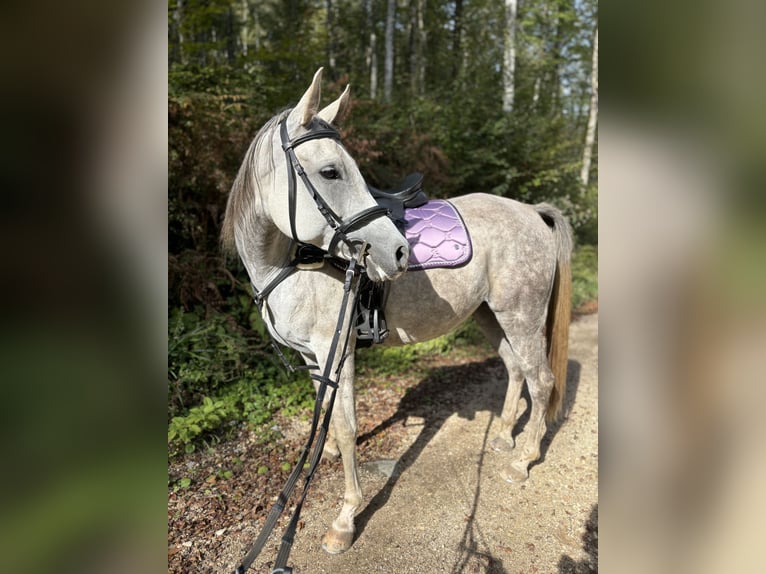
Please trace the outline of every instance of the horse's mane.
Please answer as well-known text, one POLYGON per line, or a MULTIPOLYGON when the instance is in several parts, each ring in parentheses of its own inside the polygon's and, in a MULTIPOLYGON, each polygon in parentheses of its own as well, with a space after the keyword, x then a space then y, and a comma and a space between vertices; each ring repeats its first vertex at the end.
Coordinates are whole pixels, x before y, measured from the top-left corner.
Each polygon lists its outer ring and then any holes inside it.
POLYGON ((247 151, 232 186, 228 199, 221 231, 221 245, 225 254, 233 256, 236 252, 235 232, 237 228, 247 227, 255 215, 256 185, 260 193, 260 182, 258 176, 265 172, 260 168, 274 169, 273 155, 269 153, 265 155, 261 153, 264 142, 268 141, 273 131, 284 118, 291 112, 289 108, 280 112, 265 123, 256 134, 247 151), (263 161, 269 161, 269 166, 262 166, 263 161))

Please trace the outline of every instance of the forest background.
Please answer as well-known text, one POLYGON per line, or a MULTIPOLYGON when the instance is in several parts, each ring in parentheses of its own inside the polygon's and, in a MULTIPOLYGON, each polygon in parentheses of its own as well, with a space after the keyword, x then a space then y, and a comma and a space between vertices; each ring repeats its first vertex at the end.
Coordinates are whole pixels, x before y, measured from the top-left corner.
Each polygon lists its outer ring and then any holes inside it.
MULTIPOLYGON (((469 192, 487 192, 531 203, 548 201, 564 210, 576 233, 574 308, 597 299, 598 65, 598 5, 593 0, 170 0, 168 6, 168 126, 169 148, 168 213, 168 331, 168 444, 172 455, 223 439, 242 423, 263 426, 276 410, 299 412, 311 401, 311 385, 302 377, 288 379, 272 355, 242 267, 221 254, 218 237, 227 195, 244 153, 259 127, 280 109, 295 104, 319 66, 325 67, 323 93, 328 102, 350 81, 354 108, 341 131, 344 143, 369 182, 381 188, 392 185, 412 171, 422 171, 429 196, 446 198, 469 192)), ((397 350, 388 360, 399 364, 425 350, 397 350)), ((470 326, 435 348, 456 344, 473 333, 470 326)), ((373 351, 367 361, 386 362, 386 352, 373 351)))

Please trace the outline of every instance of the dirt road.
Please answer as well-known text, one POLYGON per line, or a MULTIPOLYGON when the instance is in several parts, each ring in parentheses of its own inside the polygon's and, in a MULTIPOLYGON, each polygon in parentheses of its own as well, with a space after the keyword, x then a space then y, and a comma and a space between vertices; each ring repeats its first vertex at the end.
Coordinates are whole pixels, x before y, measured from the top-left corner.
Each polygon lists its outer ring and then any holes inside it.
MULTIPOLYGON (((531 468, 528 482, 510 485, 498 476, 504 457, 487 447, 497 432, 505 387, 500 361, 492 360, 445 367, 407 391, 396 406, 395 413, 369 430, 360 427, 361 443, 372 443, 386 431, 396 428, 396 447, 389 448, 390 458, 366 459, 363 451, 360 457, 366 505, 358 514, 356 542, 348 552, 332 557, 321 550, 320 537, 340 509, 343 486, 341 463, 325 464, 314 483, 290 560, 296 574, 379 573, 577 573, 597 571, 598 551, 598 314, 575 320, 570 330, 570 360, 564 420, 549 429, 543 442, 543 459, 531 468), (460 382, 441 385, 440 380, 460 382)), ((227 532, 209 533, 217 542, 213 547, 202 540, 189 543, 200 545, 193 571, 231 573, 257 534, 257 524, 244 524, 227 532)), ((273 537, 251 572, 269 572, 279 539, 273 537)), ((360 414, 369 408, 360 397, 360 414)))

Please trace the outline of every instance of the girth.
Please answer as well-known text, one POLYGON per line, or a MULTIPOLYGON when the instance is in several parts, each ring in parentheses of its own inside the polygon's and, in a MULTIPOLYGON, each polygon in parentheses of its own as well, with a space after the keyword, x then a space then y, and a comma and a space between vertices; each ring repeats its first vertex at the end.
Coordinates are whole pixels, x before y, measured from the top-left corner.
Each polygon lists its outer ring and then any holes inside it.
MULTIPOLYGON (((380 283, 374 282, 363 276, 359 285, 359 293, 355 310, 354 326, 357 340, 356 347, 362 348, 383 342, 389 333, 385 317, 385 308, 390 287, 390 282, 380 283)), ((422 186, 423 176, 419 171, 410 174, 401 182, 392 189, 382 190, 368 185, 369 190, 378 203, 388 209, 389 215, 404 236, 406 221, 404 215, 405 209, 419 207, 427 203, 428 198, 422 186)))

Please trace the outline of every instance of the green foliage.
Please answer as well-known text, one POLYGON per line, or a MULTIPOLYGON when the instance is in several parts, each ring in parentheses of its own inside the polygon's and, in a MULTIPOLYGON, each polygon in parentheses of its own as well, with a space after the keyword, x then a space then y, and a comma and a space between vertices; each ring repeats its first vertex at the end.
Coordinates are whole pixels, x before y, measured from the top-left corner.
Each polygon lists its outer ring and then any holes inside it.
POLYGON ((216 314, 205 321, 199 314, 178 308, 172 310, 169 320, 168 354, 169 408, 169 416, 174 416, 182 412, 228 384, 251 375, 247 361, 248 347, 245 337, 240 331, 232 327, 225 316, 216 314))
POLYGON ((245 330, 226 315, 214 313, 207 318, 196 312, 176 308, 172 310, 169 322, 168 373, 168 411, 169 415, 168 442, 172 452, 183 450, 190 453, 202 442, 226 437, 241 421, 259 427, 268 423, 278 410, 287 416, 296 416, 313 405, 313 388, 307 376, 287 377, 270 353, 266 353, 263 338, 255 336, 255 331, 264 329, 256 310, 251 310, 249 317, 253 330, 245 330))
POLYGON ((558 201, 559 206, 567 217, 575 232, 578 244, 594 247, 598 245, 598 190, 596 184, 592 183, 586 189, 579 192, 574 198, 568 195, 558 201))
POLYGON ((380 376, 393 375, 403 371, 410 367, 415 363, 419 356, 417 346, 415 345, 400 347, 371 347, 357 352, 356 367, 360 372, 364 372, 371 376, 380 376))
POLYGON ((276 88, 261 85, 257 78, 254 78, 242 68, 228 65, 215 66, 183 65, 176 64, 171 66, 168 72, 168 92, 172 99, 191 95, 226 96, 229 104, 239 99, 245 98, 253 104, 264 103, 267 98, 266 90, 276 88))
POLYGON ((168 443, 172 453, 183 451, 192 452, 203 442, 215 442, 226 437, 242 423, 250 424, 255 428, 262 428, 270 422, 276 412, 280 412, 285 416, 295 416, 307 413, 313 404, 314 395, 313 388, 307 377, 301 376, 285 382, 282 375, 276 378, 264 378, 260 372, 255 378, 249 378, 233 383, 220 393, 204 397, 201 404, 187 409, 182 414, 171 419, 168 431, 168 443))
POLYGON ((592 245, 584 245, 577 248, 573 254, 572 261, 572 308, 576 309, 585 303, 598 299, 598 257, 597 248, 592 245))
POLYGON ((399 374, 416 366, 423 357, 451 353, 457 349, 469 345, 485 344, 484 338, 475 322, 470 320, 454 331, 445 335, 429 341, 398 347, 374 346, 357 352, 356 367, 370 377, 382 377, 399 374))
POLYGON ((179 254, 186 250, 197 252, 217 252, 220 221, 230 187, 246 149, 259 126, 266 118, 260 114, 252 114, 258 105, 235 93, 225 96, 191 92, 183 95, 171 96, 168 103, 169 169, 168 210, 169 247, 171 253, 179 254))
POLYGON ((217 428, 232 415, 232 406, 221 400, 214 400, 209 397, 204 397, 202 405, 193 407, 183 416, 174 417, 170 423, 168 431, 168 443, 173 444, 184 444, 187 452, 192 452, 194 448, 194 440, 201 435, 217 428))

